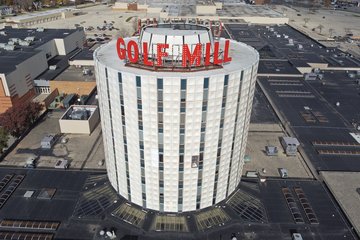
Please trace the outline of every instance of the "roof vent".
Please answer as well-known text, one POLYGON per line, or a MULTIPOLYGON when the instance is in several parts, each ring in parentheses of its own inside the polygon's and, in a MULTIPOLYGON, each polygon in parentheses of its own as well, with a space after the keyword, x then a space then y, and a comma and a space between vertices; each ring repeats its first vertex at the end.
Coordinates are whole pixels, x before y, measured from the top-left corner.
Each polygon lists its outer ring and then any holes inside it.
POLYGON ((4 49, 10 51, 11 51, 15 50, 16 46, 14 45, 8 45, 10 44, 6 45, 4 49))

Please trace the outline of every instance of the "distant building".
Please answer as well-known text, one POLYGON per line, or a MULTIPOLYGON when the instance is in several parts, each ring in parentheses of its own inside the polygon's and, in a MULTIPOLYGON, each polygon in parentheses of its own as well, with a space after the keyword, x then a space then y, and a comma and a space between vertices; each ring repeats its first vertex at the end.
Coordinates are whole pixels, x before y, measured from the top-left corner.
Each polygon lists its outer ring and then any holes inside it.
POLYGON ((254 0, 254 2, 256 5, 260 5, 269 4, 270 2, 270 0, 254 0))
POLYGON ((13 13, 13 8, 10 6, 0 6, 0 16, 7 15, 9 15, 13 13))
POLYGON ((0 31, 0 113, 5 111, 15 103, 25 101, 29 101, 35 96, 34 79, 48 69, 51 64, 51 60, 58 56, 65 56, 77 49, 82 48, 85 41, 85 34, 83 29, 45 29, 41 28, 35 29, 15 29, 10 27, 6 27, 0 31))
POLYGON ((60 9, 55 9, 44 11, 29 13, 11 17, 7 18, 6 19, 6 23, 4 23, 8 26, 11 26, 16 28, 23 27, 31 27, 32 25, 47 22, 63 19, 75 16, 80 12, 78 11, 77 11, 72 8, 58 8, 60 9))

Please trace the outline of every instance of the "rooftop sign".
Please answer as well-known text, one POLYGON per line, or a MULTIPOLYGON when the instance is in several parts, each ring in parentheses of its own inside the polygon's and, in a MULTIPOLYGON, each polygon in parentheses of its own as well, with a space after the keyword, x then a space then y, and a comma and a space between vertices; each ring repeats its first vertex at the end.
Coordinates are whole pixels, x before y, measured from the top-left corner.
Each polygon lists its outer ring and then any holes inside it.
POLYGON ((229 62, 233 59, 229 55, 229 51, 230 41, 226 39, 223 50, 220 49, 220 42, 214 42, 213 51, 212 50, 212 46, 210 42, 203 44, 199 43, 190 45, 189 44, 177 45, 171 45, 171 50, 169 44, 164 43, 152 44, 151 46, 146 42, 142 42, 142 48, 138 47, 138 42, 131 40, 126 43, 123 38, 117 38, 116 48, 118 56, 121 60, 127 60, 131 63, 157 67, 165 67, 163 62, 169 61, 184 68, 191 67, 195 67, 215 65, 221 65, 229 62), (182 52, 182 54, 173 54, 175 53, 182 52), (140 49, 142 49, 142 53, 140 53, 140 49))

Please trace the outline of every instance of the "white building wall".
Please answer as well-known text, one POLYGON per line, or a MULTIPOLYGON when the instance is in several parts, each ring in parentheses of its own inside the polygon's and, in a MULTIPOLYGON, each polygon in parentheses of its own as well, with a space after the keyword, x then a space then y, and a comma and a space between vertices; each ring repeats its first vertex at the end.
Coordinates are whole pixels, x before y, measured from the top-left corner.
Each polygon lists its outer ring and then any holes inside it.
MULTIPOLYGON (((96 79, 98 80, 97 85, 98 95, 99 99, 103 99, 99 103, 100 112, 101 120, 101 125, 103 134, 104 150, 106 162, 106 166, 109 180, 112 185, 116 191, 119 191, 117 180, 114 156, 112 146, 112 141, 111 143, 112 138, 111 127, 107 127, 111 125, 110 120, 109 105, 106 81, 105 66, 100 63, 96 66, 96 79)), ((125 197, 127 195, 122 195, 125 197)))
POLYGON ((163 85, 164 90, 163 94, 164 122, 164 203, 165 201, 164 210, 167 211, 174 211, 172 209, 177 209, 178 187, 178 180, 179 176, 178 172, 179 162, 179 142, 180 120, 180 82, 179 78, 164 78, 163 85))
POLYGON ((146 190, 146 196, 147 208, 155 209, 159 208, 159 167, 158 142, 158 138, 157 127, 158 123, 157 104, 157 79, 153 76, 149 76, 142 79, 141 85, 142 93, 142 103, 143 115, 142 113, 144 130, 148 128, 148 131, 143 131, 144 147, 145 170, 146 190))
POLYGON ((184 188, 183 195, 188 197, 184 197, 183 208, 184 211, 188 211, 195 208, 196 206, 197 183, 198 177, 198 168, 193 168, 191 164, 192 164, 192 156, 199 156, 200 134, 202 111, 203 85, 203 77, 197 77, 195 78, 187 78, 186 101, 186 109, 185 132, 185 153, 184 160, 185 164, 184 169, 184 188))
POLYGON ((234 130, 234 126, 236 114, 237 103, 239 88, 239 81, 236 77, 237 74, 229 74, 229 81, 227 89, 226 105, 225 110, 225 117, 223 133, 222 137, 221 154, 221 159, 219 171, 219 177, 218 181, 216 201, 220 201, 226 198, 226 194, 227 184, 229 172, 229 168, 231 156, 231 150, 233 139, 234 130))
POLYGON ((124 95, 125 109, 126 123, 127 141, 129 160, 129 168, 131 191, 131 200, 137 204, 142 205, 142 197, 141 174, 140 161, 139 138, 138 121, 137 102, 136 75, 123 72, 123 83, 124 95))
POLYGON ((85 41, 85 34, 83 30, 79 30, 69 35, 64 34, 63 38, 59 39, 54 39, 59 56, 60 55, 66 55, 77 48, 82 48, 85 41))

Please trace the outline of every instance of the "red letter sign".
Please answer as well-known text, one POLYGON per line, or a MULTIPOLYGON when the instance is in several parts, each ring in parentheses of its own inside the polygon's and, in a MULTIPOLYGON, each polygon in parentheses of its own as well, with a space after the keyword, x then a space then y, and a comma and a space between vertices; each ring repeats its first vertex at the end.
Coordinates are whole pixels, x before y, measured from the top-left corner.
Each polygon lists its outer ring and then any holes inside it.
POLYGON ((229 53, 229 47, 230 41, 228 40, 225 41, 224 57, 223 61, 225 64, 225 62, 229 62, 233 59, 228 55, 229 53))
POLYGON ((222 63, 222 59, 219 59, 219 42, 215 42, 214 45, 214 58, 213 62, 216 66, 217 65, 222 63))
POLYGON ((211 44, 209 41, 207 44, 206 42, 206 46, 205 61, 205 66, 209 66, 211 64, 210 62, 211 48, 211 44))
POLYGON ((128 43, 127 48, 127 52, 128 58, 131 63, 137 63, 138 61, 139 55, 139 51, 138 46, 136 42, 132 40, 131 39, 128 43), (134 53, 134 55, 132 55, 132 50, 134 53))
POLYGON ((187 61, 189 61, 189 64, 190 66, 194 64, 194 60, 196 60, 195 64, 196 66, 200 66, 201 62, 201 56, 202 48, 202 44, 198 43, 195 48, 192 54, 191 53, 187 44, 185 44, 183 45, 182 54, 182 66, 185 67, 187 66, 187 61))
POLYGON ((157 64, 158 66, 162 66, 162 57, 164 57, 168 56, 168 53, 166 52, 164 52, 161 50, 169 48, 169 44, 157 44, 157 64))
POLYGON ((126 52, 125 48, 122 48, 121 49, 121 44, 124 47, 125 47, 125 42, 123 38, 118 38, 117 41, 116 45, 117 53, 120 59, 123 60, 126 58, 126 52))
POLYGON ((143 56, 144 64, 148 66, 153 66, 153 62, 149 61, 148 58, 148 46, 147 42, 143 42, 143 56))

